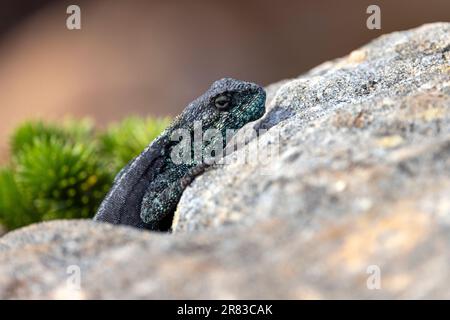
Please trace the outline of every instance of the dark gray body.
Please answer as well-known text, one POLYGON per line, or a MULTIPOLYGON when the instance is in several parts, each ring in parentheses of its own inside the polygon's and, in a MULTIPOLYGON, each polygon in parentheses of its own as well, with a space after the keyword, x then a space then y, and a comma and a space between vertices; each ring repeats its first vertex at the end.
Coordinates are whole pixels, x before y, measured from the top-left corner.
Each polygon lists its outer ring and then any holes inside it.
POLYGON ((214 82, 208 91, 188 105, 185 109, 161 135, 156 139, 138 156, 119 172, 110 191, 103 201, 96 215, 93 220, 126 225, 153 230, 169 230, 176 206, 184 190, 196 176, 204 172, 208 165, 202 162, 188 162, 176 164, 171 157, 172 150, 180 142, 171 140, 172 134, 180 129, 187 130, 193 136, 194 125, 195 121, 201 121, 202 130, 215 129, 222 133, 224 138, 227 129, 240 129, 247 123, 258 119, 265 113, 265 92, 261 87, 255 84, 228 78, 214 82))

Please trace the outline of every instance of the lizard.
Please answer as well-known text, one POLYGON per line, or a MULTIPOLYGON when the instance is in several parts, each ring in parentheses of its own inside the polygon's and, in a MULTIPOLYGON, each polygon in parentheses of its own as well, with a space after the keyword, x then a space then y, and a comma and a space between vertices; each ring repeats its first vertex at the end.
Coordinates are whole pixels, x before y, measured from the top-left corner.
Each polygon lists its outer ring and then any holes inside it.
POLYGON ((136 157, 127 164, 117 175, 110 190, 100 205, 94 219, 96 221, 127 225, 138 228, 159 231, 169 231, 178 202, 185 188, 198 176, 205 172, 211 165, 203 161, 189 161, 182 163, 175 163, 172 158, 172 152, 179 141, 173 140, 173 134, 180 129, 188 130, 190 135, 194 135, 194 122, 201 121, 201 130, 214 129, 221 133, 224 143, 222 148, 226 147, 225 137, 230 129, 235 131, 241 128, 246 124, 261 118, 265 111, 265 104, 266 94, 263 88, 256 84, 229 78, 224 78, 214 82, 206 92, 186 106, 183 112, 175 118, 171 124, 136 157))

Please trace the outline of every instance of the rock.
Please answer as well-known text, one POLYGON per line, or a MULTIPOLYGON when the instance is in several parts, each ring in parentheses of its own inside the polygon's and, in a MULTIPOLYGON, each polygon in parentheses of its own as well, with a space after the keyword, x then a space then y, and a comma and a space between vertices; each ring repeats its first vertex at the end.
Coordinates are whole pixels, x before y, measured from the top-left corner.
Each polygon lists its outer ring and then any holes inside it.
POLYGON ((411 30, 383 36, 343 58, 328 62, 295 79, 283 81, 268 87, 268 111, 263 119, 246 127, 268 130, 248 143, 247 148, 231 155, 226 162, 196 179, 183 195, 174 219, 173 234, 153 233, 88 221, 56 221, 33 225, 0 237, 0 298, 223 298, 266 299, 285 298, 450 298, 448 261, 450 254, 450 23, 434 23, 411 30), (257 146, 259 151, 276 150, 278 154, 262 162, 240 162, 238 156, 253 155, 257 146), (73 286, 73 270, 79 270, 80 287, 73 286))
POLYGON ((264 219, 272 215, 287 215, 309 223, 322 222, 317 218, 340 219, 361 213, 362 207, 386 205, 397 202, 401 193, 409 192, 408 197, 414 192, 422 193, 424 187, 415 180, 418 174, 424 175, 424 182, 438 182, 425 171, 435 169, 444 183, 448 177, 442 175, 433 160, 410 168, 411 176, 405 176, 404 162, 421 161, 419 147, 438 143, 449 134, 448 112, 450 87, 450 29, 449 24, 431 24, 414 30, 386 35, 355 51, 348 56, 322 65, 296 79, 275 85, 268 93, 268 112, 256 127, 270 129, 259 141, 259 150, 266 150, 275 145, 278 149, 279 156, 267 164, 232 162, 220 170, 212 170, 201 177, 183 194, 177 214, 175 232, 185 232, 216 227, 232 223, 253 223, 255 219, 264 219))

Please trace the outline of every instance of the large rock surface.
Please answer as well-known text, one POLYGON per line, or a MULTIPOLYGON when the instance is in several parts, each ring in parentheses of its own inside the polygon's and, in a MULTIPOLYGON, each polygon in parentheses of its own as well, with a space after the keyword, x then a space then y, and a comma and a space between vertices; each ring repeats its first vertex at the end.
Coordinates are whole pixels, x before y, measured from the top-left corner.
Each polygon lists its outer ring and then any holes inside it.
POLYGON ((175 216, 172 234, 159 234, 86 221, 60 221, 37 224, 0 237, 0 298, 352 298, 450 298, 450 100, 450 23, 434 23, 408 31, 386 35, 340 59, 323 64, 296 79, 286 80, 268 87, 268 113, 251 127, 268 131, 247 145, 249 150, 236 151, 227 165, 219 166, 198 178, 184 193, 175 216), (256 145, 260 151, 277 150, 278 154, 262 163, 238 161, 245 152, 253 156, 256 145), (71 278, 67 268, 73 265, 80 267, 81 285, 79 290, 70 285, 71 278), (375 289, 371 285, 378 283, 374 276, 380 274, 380 286, 375 289))

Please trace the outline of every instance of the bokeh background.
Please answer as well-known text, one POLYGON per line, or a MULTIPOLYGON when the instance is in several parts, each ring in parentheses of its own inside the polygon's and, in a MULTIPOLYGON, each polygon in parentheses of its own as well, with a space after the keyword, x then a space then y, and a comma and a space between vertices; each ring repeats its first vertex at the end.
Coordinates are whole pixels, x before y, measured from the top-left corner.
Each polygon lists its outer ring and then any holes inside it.
POLYGON ((400 0, 378 1, 353 0, 333 1, 294 0, 160 1, 121 1, 107 0, 89 1, 1 0, 0 9, 0 161, 6 160, 8 135, 16 125, 26 119, 58 120, 68 115, 78 117, 91 116, 100 126, 128 115, 176 115, 189 102, 205 90, 216 79, 227 76, 250 80, 264 85, 283 79, 295 76, 324 61, 341 56, 383 33, 410 28, 429 22, 450 20, 450 0, 400 0), (66 7, 71 4, 80 5, 82 13, 82 29, 70 31, 66 27, 66 7), (371 4, 378 4, 381 8, 382 30, 368 30, 366 26, 366 7, 371 4))

